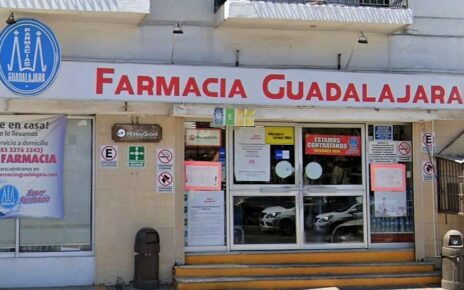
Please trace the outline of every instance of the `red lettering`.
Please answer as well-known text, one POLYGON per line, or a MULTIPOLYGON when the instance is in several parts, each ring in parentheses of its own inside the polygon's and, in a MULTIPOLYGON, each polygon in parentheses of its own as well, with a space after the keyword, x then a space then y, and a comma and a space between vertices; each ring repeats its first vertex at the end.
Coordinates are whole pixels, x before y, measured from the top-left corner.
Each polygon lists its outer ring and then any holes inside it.
POLYGON ((438 102, 443 104, 445 102, 444 97, 445 99, 445 89, 441 86, 431 86, 431 102, 434 103, 438 102))
POLYGON ((453 86, 447 103, 450 104, 451 104, 455 101, 457 101, 458 104, 463 104, 463 102, 459 88, 457 86, 453 86))
POLYGON ((237 79, 235 79, 233 83, 228 96, 229 98, 233 98, 236 94, 237 95, 243 98, 247 98, 247 96, 241 80, 237 79))
POLYGON ((56 155, 55 154, 51 154, 49 159, 48 162, 49 163, 57 163, 56 155))
POLYGON ((126 92, 130 95, 134 95, 134 91, 132 87, 129 79, 127 75, 122 75, 120 79, 117 87, 115 91, 116 96, 117 95, 121 94, 121 92, 126 92))
POLYGON ((343 98, 344 103, 345 102, 349 101, 349 99, 354 99, 355 102, 360 102, 359 96, 355 86, 353 83, 350 83, 347 87, 345 94, 343 98))
POLYGON ((406 85, 405 90, 405 96, 401 98, 398 98, 397 102, 400 103, 406 103, 410 102, 411 94, 411 87, 410 85, 406 85))
POLYGON ((383 102, 384 100, 388 100, 393 103, 395 102, 395 100, 392 92, 390 86, 386 84, 387 85, 384 85, 380 94, 379 101, 379 102, 383 102))
POLYGON ((285 80, 285 75, 281 74, 271 74, 267 76, 266 76, 263 81, 263 91, 266 97, 272 99, 281 99, 284 97, 285 91, 283 87, 279 87, 278 93, 274 93, 269 90, 269 86, 271 82, 271 81, 278 80, 285 80))
POLYGON ((368 86, 367 84, 363 84, 362 87, 362 101, 367 103, 371 102, 375 102, 377 98, 368 96, 368 86))
POLYGON ((111 68, 97 68, 96 75, 96 94, 103 94, 103 84, 107 83, 109 84, 113 83, 113 79, 111 78, 105 78, 104 75, 107 74, 114 74, 114 72, 115 70, 111 68))
POLYGON ((202 88, 205 95, 209 97, 218 97, 218 93, 216 92, 210 91, 209 86, 211 84, 218 84, 218 79, 216 78, 207 78, 203 83, 202 88))
POLYGON ((169 84, 167 83, 165 78, 163 77, 158 76, 157 78, 156 76, 156 85, 157 83, 156 90, 156 95, 161 96, 161 95, 170 96, 179 96, 180 89, 180 78, 178 77, 173 77, 169 80, 169 84))
POLYGON ((222 78, 220 80, 220 96, 221 98, 225 98, 226 96, 226 79, 222 78))
POLYGON ((319 86, 317 82, 312 82, 310 88, 309 88, 307 96, 306 95, 306 100, 309 100, 314 97, 318 99, 319 101, 323 101, 323 98, 322 93, 319 86))
POLYGON ((327 83, 326 86, 326 100, 329 101, 337 101, 340 99, 341 95, 341 89, 339 85, 335 83, 327 83))
POLYGON ((425 89, 423 85, 419 85, 416 91, 413 101, 413 103, 418 103, 418 101, 422 101, 425 103, 429 103, 429 102, 425 89))
POLYGON ((185 86, 182 96, 188 96, 189 94, 193 94, 196 96, 200 97, 201 95, 201 94, 196 81, 194 77, 189 77, 185 86))
POLYGON ((143 95, 145 91, 148 95, 153 95, 154 82, 152 77, 146 76, 137 76, 137 95, 143 95))
POLYGON ((296 94, 293 93, 293 82, 291 81, 287 81, 287 95, 289 99, 294 100, 298 100, 302 99, 303 96, 304 84, 302 81, 298 82, 298 90, 296 94))

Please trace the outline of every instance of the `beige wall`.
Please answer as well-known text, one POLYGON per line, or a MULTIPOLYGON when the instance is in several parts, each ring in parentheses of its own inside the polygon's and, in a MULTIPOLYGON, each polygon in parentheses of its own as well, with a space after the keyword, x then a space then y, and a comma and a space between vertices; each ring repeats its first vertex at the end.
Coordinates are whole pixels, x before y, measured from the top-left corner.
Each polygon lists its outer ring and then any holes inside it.
POLYGON ((171 281, 172 268, 177 259, 180 263, 183 258, 183 211, 176 210, 176 206, 182 210, 183 204, 182 172, 183 148, 183 124, 180 118, 157 116, 139 116, 139 124, 159 124, 163 131, 163 137, 161 143, 114 143, 111 138, 111 126, 116 123, 131 124, 131 116, 123 115, 96 115, 96 154, 99 154, 101 146, 110 144, 118 146, 119 154, 119 163, 117 169, 102 169, 99 164, 100 156, 96 155, 96 195, 95 218, 96 226, 95 233, 96 255, 96 284, 114 284, 117 280, 127 282, 133 280, 134 258, 133 246, 136 233, 140 228, 148 226, 154 228, 159 232, 161 241, 160 264, 160 280, 166 282, 171 281), (156 150, 163 148, 175 148, 176 173, 175 178, 177 195, 173 193, 157 193, 155 185, 155 158, 156 150), (128 145, 144 145, 146 155, 145 168, 141 169, 129 168, 127 164, 128 145))
POLYGON ((414 192, 415 206, 416 258, 419 259, 430 257, 437 257, 441 255, 441 247, 443 235, 450 229, 457 229, 464 233, 464 217, 454 215, 438 213, 436 181, 422 181, 422 162, 430 159, 427 153, 422 153, 421 144, 422 132, 435 132, 437 145, 434 154, 436 154, 456 136, 464 130, 464 121, 432 121, 434 122, 414 123, 414 192))

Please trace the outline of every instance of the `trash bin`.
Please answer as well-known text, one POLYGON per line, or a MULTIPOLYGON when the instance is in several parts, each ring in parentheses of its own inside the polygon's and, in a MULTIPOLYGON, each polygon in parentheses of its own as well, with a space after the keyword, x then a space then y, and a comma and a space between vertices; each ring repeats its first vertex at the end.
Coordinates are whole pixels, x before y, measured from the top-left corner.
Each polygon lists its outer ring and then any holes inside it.
POLYGON ((155 289, 159 288, 159 263, 160 241, 158 232, 154 229, 149 227, 144 227, 137 232, 135 239, 134 249, 135 255, 134 284, 134 288, 141 289, 155 289))
POLYGON ((462 233, 456 230, 449 230, 445 235, 443 239, 442 252, 442 276, 441 285, 443 289, 452 289, 450 290, 464 289, 464 252, 463 237, 462 233))

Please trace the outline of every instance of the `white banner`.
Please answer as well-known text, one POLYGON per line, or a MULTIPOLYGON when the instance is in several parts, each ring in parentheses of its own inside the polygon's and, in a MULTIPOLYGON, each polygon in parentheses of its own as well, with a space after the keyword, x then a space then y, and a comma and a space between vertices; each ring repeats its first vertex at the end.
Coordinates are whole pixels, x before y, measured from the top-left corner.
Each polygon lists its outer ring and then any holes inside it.
POLYGON ((225 238, 224 221, 225 217, 224 204, 224 191, 193 191, 188 193, 188 246, 221 246, 225 244, 225 238))
MULTIPOLYGON (((196 103, 230 105, 258 105, 328 107, 434 109, 464 109, 463 95, 464 89, 464 77, 458 76, 364 73, 292 69, 265 69, 169 65, 100 63, 63 61, 56 80, 48 90, 33 98, 56 99, 129 101, 139 101, 177 103, 196 103)), ((5 98, 15 98, 19 97, 0 84, 0 97, 5 98)))
POLYGON ((64 143, 67 120, 65 116, 1 116, 0 121, 0 218, 32 217, 37 218, 49 217, 60 218, 64 217, 62 184, 63 174, 64 143))

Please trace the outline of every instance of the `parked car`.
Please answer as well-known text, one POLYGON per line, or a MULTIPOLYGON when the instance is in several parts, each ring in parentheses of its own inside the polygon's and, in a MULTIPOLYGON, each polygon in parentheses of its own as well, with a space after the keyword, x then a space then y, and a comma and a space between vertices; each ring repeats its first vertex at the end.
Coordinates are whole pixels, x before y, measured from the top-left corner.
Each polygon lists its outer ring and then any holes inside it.
POLYGON ((358 203, 353 205, 346 210, 338 212, 336 211, 320 214, 315 217, 314 228, 315 231, 323 233, 328 233, 332 232, 337 226, 349 220, 358 219, 363 217, 363 208, 362 203, 358 203))

